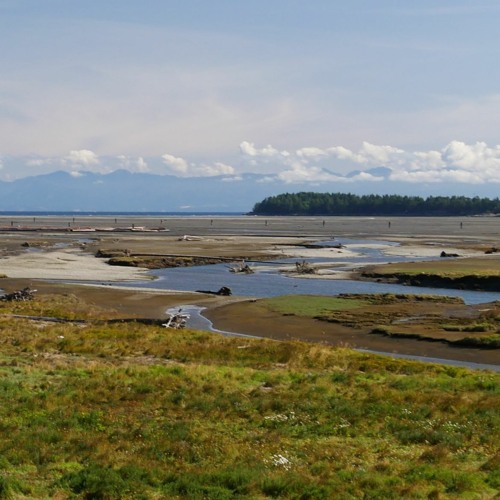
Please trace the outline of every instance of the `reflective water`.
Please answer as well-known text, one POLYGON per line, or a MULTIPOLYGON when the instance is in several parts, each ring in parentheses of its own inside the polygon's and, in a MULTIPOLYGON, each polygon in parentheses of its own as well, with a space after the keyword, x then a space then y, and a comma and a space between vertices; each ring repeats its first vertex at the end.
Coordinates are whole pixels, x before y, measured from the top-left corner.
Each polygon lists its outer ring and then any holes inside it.
MULTIPOLYGON (((483 292, 409 286, 365 281, 290 277, 276 271, 277 264, 294 264, 299 258, 279 260, 273 263, 251 263, 255 273, 249 275, 229 272, 229 266, 225 264, 155 270, 149 273, 157 279, 133 284, 145 288, 160 288, 181 291, 191 291, 204 290, 217 291, 223 286, 229 287, 234 295, 260 298, 293 294, 324 295, 331 296, 343 293, 402 293, 431 294, 462 297, 466 304, 476 304, 500 300, 500 294, 495 292, 483 292)), ((381 247, 375 247, 371 245, 385 245, 396 246, 397 243, 373 240, 363 240, 339 239, 322 242, 319 246, 331 246, 342 244, 350 250, 354 250, 360 254, 353 257, 348 254, 344 257, 341 253, 335 253, 334 258, 326 258, 304 259, 312 264, 335 260, 342 265, 336 269, 350 269, 354 264, 366 263, 399 262, 431 259, 418 259, 411 257, 386 255, 381 247)))

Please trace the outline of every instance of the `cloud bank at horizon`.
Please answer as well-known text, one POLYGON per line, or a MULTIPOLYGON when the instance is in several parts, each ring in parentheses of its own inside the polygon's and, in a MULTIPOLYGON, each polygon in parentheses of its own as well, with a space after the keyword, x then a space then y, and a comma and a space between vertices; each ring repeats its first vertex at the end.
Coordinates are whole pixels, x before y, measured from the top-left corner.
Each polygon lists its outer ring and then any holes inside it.
POLYGON ((490 146, 484 142, 469 144, 454 139, 439 150, 408 151, 389 145, 380 145, 364 142, 356 152, 341 145, 323 148, 314 146, 301 147, 293 151, 281 150, 269 145, 260 147, 249 141, 242 141, 239 146, 239 156, 232 161, 195 162, 167 152, 160 157, 100 156, 89 149, 73 150, 63 157, 5 157, 0 160, 0 178, 7 181, 22 177, 63 170, 76 177, 87 171, 105 174, 121 169, 139 173, 148 173, 181 177, 210 177, 221 176, 226 180, 240 181, 243 174, 263 174, 265 182, 279 181, 290 184, 341 182, 345 183, 393 181, 407 183, 460 183, 477 185, 500 182, 500 145, 490 146))

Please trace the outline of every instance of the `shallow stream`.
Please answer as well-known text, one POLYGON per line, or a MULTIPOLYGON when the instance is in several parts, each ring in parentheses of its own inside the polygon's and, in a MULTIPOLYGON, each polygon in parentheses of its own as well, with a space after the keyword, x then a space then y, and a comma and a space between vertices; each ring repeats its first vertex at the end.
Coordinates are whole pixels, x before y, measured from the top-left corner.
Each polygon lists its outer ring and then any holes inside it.
MULTIPOLYGON (((333 247, 340 244, 348 250, 353 250, 357 253, 353 257, 351 252, 346 252, 345 256, 341 253, 336 253, 330 258, 312 258, 306 259, 298 258, 277 260, 271 263, 250 262, 255 274, 231 273, 227 264, 219 264, 202 266, 171 268, 150 271, 150 275, 157 279, 134 283, 134 286, 182 291, 192 291, 205 290, 216 291, 224 286, 229 287, 234 295, 238 296, 259 298, 295 294, 335 296, 342 293, 361 294, 369 293, 420 294, 429 294, 462 297, 466 304, 485 303, 500 300, 500 294, 496 292, 489 292, 406 286, 404 285, 354 280, 320 278, 292 277, 280 272, 277 268, 286 264, 292 265, 297 261, 305 260, 313 265, 332 261, 336 263, 335 270, 348 270, 355 266, 381 263, 423 260, 432 260, 428 258, 419 258, 384 254, 384 248, 397 246, 397 243, 383 241, 367 240, 338 239, 322 242, 319 247, 333 247)), ((130 283, 120 283, 124 286, 130 286, 130 283)))

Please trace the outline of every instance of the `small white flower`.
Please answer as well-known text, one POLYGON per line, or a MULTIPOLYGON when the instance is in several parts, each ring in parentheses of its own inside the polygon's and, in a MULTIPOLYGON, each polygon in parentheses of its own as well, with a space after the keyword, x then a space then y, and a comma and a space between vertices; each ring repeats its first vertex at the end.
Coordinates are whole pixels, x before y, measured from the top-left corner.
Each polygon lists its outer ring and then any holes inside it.
POLYGON ((274 466, 278 467, 282 467, 288 470, 290 468, 291 464, 290 460, 288 459, 284 456, 280 454, 274 454, 272 457, 272 461, 274 466))

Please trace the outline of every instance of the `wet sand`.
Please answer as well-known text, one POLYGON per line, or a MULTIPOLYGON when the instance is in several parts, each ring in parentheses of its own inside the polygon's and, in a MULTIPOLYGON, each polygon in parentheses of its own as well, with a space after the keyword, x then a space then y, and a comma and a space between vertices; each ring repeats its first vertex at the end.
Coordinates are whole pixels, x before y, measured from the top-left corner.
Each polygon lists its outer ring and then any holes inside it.
POLYGON ((138 290, 133 288, 133 280, 144 279, 145 271, 137 268, 119 268, 108 266, 103 259, 93 257, 98 249, 125 248, 131 252, 167 255, 213 256, 237 259, 241 257, 261 259, 278 255, 310 256, 310 252, 322 252, 297 246, 303 242, 339 238, 394 241, 402 244, 390 251, 419 255, 460 250, 461 255, 484 255, 484 248, 500 247, 500 217, 450 218, 284 217, 120 217, 24 217, 0 216, 0 273, 9 276, 0 280, 0 287, 7 291, 29 286, 38 289, 40 293, 71 293, 90 303, 96 303, 122 317, 163 318, 167 308, 187 304, 207 306, 207 315, 218 329, 280 339, 290 339, 329 343, 389 352, 398 352, 482 363, 500 364, 498 351, 456 348, 418 341, 394 340, 367 334, 361 335, 311 319, 268 315, 252 317, 244 297, 217 297, 204 294, 171 292, 163 290, 138 290), (127 289, 111 287, 113 281, 131 281, 131 287, 127 289), (102 286, 76 284, 81 280, 98 281, 102 286), (227 306, 240 300, 244 302, 237 306, 227 306))
POLYGON ((234 235, 277 236, 316 237, 335 236, 358 238, 392 239, 421 238, 431 237, 437 241, 454 239, 459 240, 469 239, 482 241, 494 239, 498 242, 500 238, 500 217, 407 217, 295 217, 231 216, 116 216, 17 216, 0 214, 0 229, 27 229, 47 232, 53 229, 63 232, 74 231, 92 237, 92 229, 108 230, 112 229, 129 230, 142 228, 149 230, 166 230, 169 235, 176 236, 191 235, 204 236, 229 234, 234 235))

